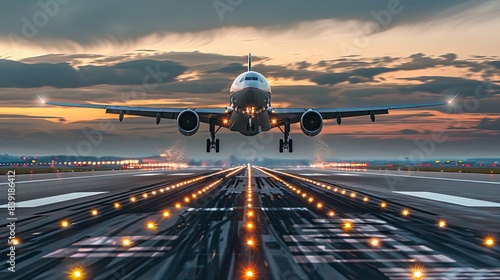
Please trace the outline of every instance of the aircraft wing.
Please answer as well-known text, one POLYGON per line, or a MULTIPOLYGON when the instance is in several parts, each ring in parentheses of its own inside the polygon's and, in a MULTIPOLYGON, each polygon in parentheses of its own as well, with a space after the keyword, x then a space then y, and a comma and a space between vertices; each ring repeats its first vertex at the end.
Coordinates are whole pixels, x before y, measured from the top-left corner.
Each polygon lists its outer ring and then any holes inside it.
MULTIPOLYGON (((69 107, 89 108, 98 109, 105 109, 107 113, 120 115, 120 120, 122 120, 124 115, 128 115, 150 117, 156 117, 157 125, 162 118, 169 119, 176 119, 179 113, 189 108, 160 108, 142 107, 120 106, 97 104, 80 104, 60 102, 46 102, 46 104, 51 105, 69 107)), ((192 108, 191 110, 195 111, 199 116, 200 122, 209 123, 211 119, 215 119, 216 123, 214 124, 222 125, 224 116, 226 115, 226 108, 192 108)))
POLYGON ((278 120, 276 125, 281 125, 287 122, 292 123, 300 122, 300 119, 303 113, 311 109, 316 111, 322 115, 323 119, 336 119, 339 124, 342 118, 369 115, 374 122, 375 118, 375 115, 384 114, 388 114, 389 110, 400 109, 406 109, 446 105, 452 101, 442 102, 417 104, 386 106, 363 107, 357 108, 307 108, 274 108, 274 114, 278 120))

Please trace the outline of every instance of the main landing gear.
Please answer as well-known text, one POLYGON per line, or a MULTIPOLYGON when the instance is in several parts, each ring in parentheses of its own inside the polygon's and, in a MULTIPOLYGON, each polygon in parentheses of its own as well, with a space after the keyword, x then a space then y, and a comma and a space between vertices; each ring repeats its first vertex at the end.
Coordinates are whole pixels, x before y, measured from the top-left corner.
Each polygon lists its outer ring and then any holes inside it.
POLYGON ((217 139, 216 140, 215 135, 222 126, 219 126, 216 131, 215 128, 215 121, 214 119, 210 119, 209 127, 210 129, 210 138, 206 140, 206 152, 209 153, 212 149, 215 150, 216 153, 219 153, 219 147, 220 143, 219 139, 217 139))
POLYGON ((291 154, 293 151, 293 140, 291 139, 289 139, 290 128, 290 124, 286 123, 284 127, 285 127, 285 130, 283 130, 280 126, 279 128, 283 133, 284 136, 283 139, 280 139, 279 144, 279 152, 282 153, 283 153, 284 149, 287 149, 291 154))

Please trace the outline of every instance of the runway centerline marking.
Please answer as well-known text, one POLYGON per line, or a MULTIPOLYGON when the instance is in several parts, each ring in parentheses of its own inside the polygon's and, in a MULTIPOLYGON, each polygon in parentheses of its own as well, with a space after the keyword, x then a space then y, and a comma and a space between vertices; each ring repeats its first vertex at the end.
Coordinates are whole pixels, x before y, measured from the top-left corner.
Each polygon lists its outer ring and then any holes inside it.
POLYGON ((412 196, 426 199, 431 200, 449 203, 463 206, 472 207, 500 207, 500 203, 498 203, 487 201, 475 199, 456 196, 437 193, 429 192, 422 192, 400 191, 396 191, 392 192, 395 193, 412 196))
MULTIPOLYGON (((24 201, 17 202, 16 205, 17 208, 29 208, 43 206, 47 205, 80 198, 101 194, 108 192, 73 192, 75 193, 70 193, 41 198, 24 201)), ((7 208, 8 204, 0 205, 0 208, 7 208)))

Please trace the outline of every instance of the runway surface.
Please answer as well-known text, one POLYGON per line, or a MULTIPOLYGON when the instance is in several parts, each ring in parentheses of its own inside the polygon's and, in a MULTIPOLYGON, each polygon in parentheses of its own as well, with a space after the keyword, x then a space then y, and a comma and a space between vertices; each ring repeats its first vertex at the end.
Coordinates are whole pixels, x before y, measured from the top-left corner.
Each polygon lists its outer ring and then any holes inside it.
MULTIPOLYGON (((484 243, 491 237, 495 243, 500 235, 500 179, 494 175, 358 170, 342 170, 292 167, 271 169, 255 166, 241 166, 232 168, 195 168, 175 170, 102 172, 24 175, 16 176, 16 236, 21 243, 15 247, 15 272, 7 271, 10 265, 4 261, 0 265, 0 279, 321 279, 500 279, 500 251, 498 245, 484 243)), ((7 179, 4 175, 0 180, 0 211, 7 213, 7 179)), ((0 239, 7 240, 10 233, 3 218, 0 239)), ((0 253, 5 257, 9 252, 9 247, 3 246, 0 253)))

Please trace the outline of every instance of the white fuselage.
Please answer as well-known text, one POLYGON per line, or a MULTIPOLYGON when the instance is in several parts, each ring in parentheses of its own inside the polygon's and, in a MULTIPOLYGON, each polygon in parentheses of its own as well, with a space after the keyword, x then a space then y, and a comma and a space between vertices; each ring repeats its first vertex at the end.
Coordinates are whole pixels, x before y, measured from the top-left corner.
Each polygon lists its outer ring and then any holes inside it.
POLYGON ((230 107, 233 111, 229 121, 228 128, 233 131, 237 131, 245 135, 255 135, 262 131, 269 131, 272 127, 269 116, 269 110, 272 110, 271 103, 271 88, 265 77, 260 73, 253 71, 248 71, 239 75, 234 81, 230 89, 230 107))

